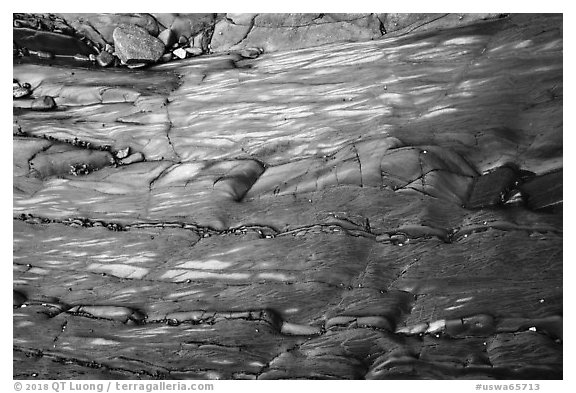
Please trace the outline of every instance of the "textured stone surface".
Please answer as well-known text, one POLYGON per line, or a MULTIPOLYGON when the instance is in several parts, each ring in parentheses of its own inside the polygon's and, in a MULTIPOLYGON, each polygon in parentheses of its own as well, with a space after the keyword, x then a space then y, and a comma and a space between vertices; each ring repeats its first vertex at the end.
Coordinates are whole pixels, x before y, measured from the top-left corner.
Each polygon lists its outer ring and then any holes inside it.
POLYGON ((312 14, 291 14, 287 16, 283 14, 260 14, 255 17, 252 28, 243 40, 232 47, 261 47, 267 52, 289 49, 297 49, 311 47, 333 42, 362 41, 381 37, 380 22, 372 13, 350 21, 331 21, 323 23, 317 20, 318 15, 312 14))
POLYGON ((165 48, 162 41, 152 36, 145 30, 136 26, 120 26, 115 29, 113 35, 117 56, 124 62, 129 63, 154 62, 158 61, 163 54, 165 48))
MULTIPOLYGON (((413 36, 409 34, 371 41, 333 44, 298 51, 269 53, 247 60, 236 54, 200 57, 150 67, 146 71, 14 64, 14 78, 31 84, 34 96, 53 95, 59 110, 39 113, 15 107, 13 147, 13 337, 15 378, 101 379, 266 379, 289 378, 358 379, 555 379, 563 378, 562 55, 562 17, 555 15, 517 15, 413 36), (502 201, 499 195, 513 187, 521 193, 519 201, 502 201)), ((359 22, 367 17, 325 14, 326 25, 359 22)), ((279 18, 290 23, 309 22, 306 16, 279 18)))
POLYGON ((268 52, 282 50, 307 48, 328 43, 358 41, 377 39, 385 35, 395 36, 416 32, 431 32, 448 28, 464 26, 481 21, 497 19, 506 16, 501 14, 409 14, 387 13, 383 14, 371 13, 294 13, 290 14, 272 13, 217 14, 211 13, 198 14, 176 13, 132 14, 101 14, 91 13, 77 14, 70 13, 54 15, 44 14, 14 14, 14 23, 16 27, 40 30, 64 31, 69 35, 79 36, 97 45, 100 50, 113 41, 113 31, 118 26, 137 26, 145 29, 153 36, 157 36, 165 30, 172 31, 177 40, 183 39, 193 47, 200 48, 205 52, 220 53, 247 47, 262 47, 268 52))

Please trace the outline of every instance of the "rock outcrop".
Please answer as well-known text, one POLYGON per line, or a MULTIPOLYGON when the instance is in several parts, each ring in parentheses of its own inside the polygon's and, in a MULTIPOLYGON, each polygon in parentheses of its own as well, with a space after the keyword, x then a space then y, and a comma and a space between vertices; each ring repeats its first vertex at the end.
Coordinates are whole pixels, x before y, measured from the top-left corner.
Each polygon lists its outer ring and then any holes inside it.
MULTIPOLYGON (((336 26, 352 30, 379 21, 386 27, 395 20, 381 15, 228 15, 206 16, 218 24, 255 26, 232 52, 151 65, 146 69, 126 70, 14 59, 14 91, 27 94, 13 101, 13 377, 21 379, 563 379, 563 16, 532 14, 466 24, 467 16, 418 16, 381 39, 333 43, 291 51, 261 52, 256 44, 279 45, 283 40, 250 41, 259 29, 297 33, 336 26), (51 111, 32 111, 30 102, 50 95, 58 107, 51 111)), ((199 32, 172 15, 157 23, 160 30, 181 26, 177 44, 166 52, 190 53, 199 32)))
POLYGON ((29 50, 46 52, 54 54, 72 56, 78 54, 87 55, 95 53, 94 49, 90 47, 80 40, 74 37, 48 31, 40 31, 27 28, 13 28, 13 40, 18 46, 28 48, 29 50))
MULTIPOLYGON (((167 61, 189 57, 180 51, 176 56, 167 55, 180 48, 194 54, 236 52, 250 48, 258 48, 268 53, 283 50, 301 49, 332 43, 357 42, 421 31, 437 31, 442 29, 467 25, 479 21, 500 18, 502 14, 384 14, 370 13, 358 14, 312 13, 296 14, 93 14, 71 14, 14 14, 15 42, 20 47, 48 53, 74 55, 87 55, 100 52, 115 42, 114 31, 119 28, 129 28, 144 29, 150 36, 158 38, 164 44, 166 57, 148 54, 147 58, 162 59, 167 61)), ((134 60, 130 61, 131 67, 151 62, 134 60)), ((106 61, 103 66, 109 66, 111 62, 106 61)))

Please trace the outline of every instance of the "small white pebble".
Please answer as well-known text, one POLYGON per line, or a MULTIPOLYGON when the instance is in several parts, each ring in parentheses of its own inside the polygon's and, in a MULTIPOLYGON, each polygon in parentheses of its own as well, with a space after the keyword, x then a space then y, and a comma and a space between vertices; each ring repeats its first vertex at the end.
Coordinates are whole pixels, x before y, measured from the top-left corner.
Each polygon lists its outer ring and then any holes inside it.
POLYGON ((423 154, 427 154, 427 150, 423 150, 422 152, 423 154))
POLYGON ((531 327, 527 330, 535 332, 536 331, 536 327, 531 327))
POLYGON ((544 299, 540 299, 539 301, 540 303, 544 303, 545 300, 544 299))

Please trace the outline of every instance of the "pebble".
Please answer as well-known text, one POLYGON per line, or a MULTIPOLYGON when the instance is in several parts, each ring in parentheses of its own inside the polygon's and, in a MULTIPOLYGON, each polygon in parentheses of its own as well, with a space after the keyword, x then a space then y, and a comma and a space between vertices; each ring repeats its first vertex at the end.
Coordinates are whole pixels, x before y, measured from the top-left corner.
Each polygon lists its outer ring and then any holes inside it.
POLYGON ((321 329, 318 327, 305 325, 295 324, 287 322, 283 322, 280 331, 282 334, 289 335, 317 335, 321 334, 321 329))
POLYGON ((169 53, 164 54, 161 59, 164 62, 168 62, 172 60, 173 58, 173 54, 169 52, 169 53))
POLYGON ((110 53, 106 51, 102 51, 96 58, 97 63, 101 66, 104 67, 110 66, 114 61, 114 56, 110 53))
POLYGON ((186 45, 188 43, 188 39, 184 36, 180 36, 178 40, 178 44, 181 45, 186 45))
POLYGON ((178 57, 180 59, 184 59, 186 58, 188 53, 185 49, 181 48, 178 48, 172 52, 174 56, 178 57))
POLYGON ((253 59, 259 57, 262 52, 262 50, 258 48, 244 48, 238 52, 241 57, 253 59))
POLYGON ((128 165, 130 164, 139 162, 144 161, 144 157, 142 153, 138 152, 137 152, 121 160, 120 163, 122 165, 128 165))
POLYGON ((190 54, 192 56, 198 56, 203 54, 203 50, 201 48, 193 47, 187 47, 189 48, 185 48, 186 52, 190 54))
POLYGON ((407 236, 403 234, 395 234, 391 236, 390 237, 390 241, 395 245, 401 246, 408 241, 407 236))
POLYGON ((122 159, 127 158, 130 152, 130 147, 125 147, 127 148, 120 149, 115 153, 115 157, 118 159, 122 159))

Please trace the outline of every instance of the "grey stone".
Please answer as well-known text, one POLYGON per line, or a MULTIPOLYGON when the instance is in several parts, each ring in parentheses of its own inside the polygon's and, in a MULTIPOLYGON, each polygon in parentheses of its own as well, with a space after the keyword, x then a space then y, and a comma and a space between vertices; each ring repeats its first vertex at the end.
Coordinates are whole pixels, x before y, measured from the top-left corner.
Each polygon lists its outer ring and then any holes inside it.
POLYGON ((138 152, 137 152, 121 160, 120 163, 122 165, 127 165, 138 162, 144 161, 144 157, 142 153, 138 152))
POLYGON ((177 41, 177 37, 171 29, 165 29, 158 35, 158 39, 159 39, 163 42, 166 47, 170 47, 171 46, 177 41))
POLYGON ((120 26, 115 29, 113 35, 117 55, 122 61, 128 64, 130 63, 155 62, 159 60, 164 53, 165 47, 162 41, 151 35, 143 28, 136 26, 120 26))
POLYGON ((178 57, 180 59, 184 59, 186 58, 188 53, 185 49, 181 48, 178 48, 172 52, 174 56, 178 57))
POLYGON ((123 159, 127 157, 129 155, 130 151, 130 147, 126 147, 126 148, 121 149, 116 152, 115 155, 117 159, 123 159))
POLYGON ((106 51, 102 51, 96 58, 96 60, 100 66, 105 67, 109 66, 110 65, 114 62, 114 56, 108 52, 106 51))
POLYGON ((203 54, 203 50, 201 48, 195 47, 188 47, 190 48, 185 48, 186 52, 190 54, 192 56, 198 56, 202 54, 203 54))
POLYGON ((238 52, 242 57, 247 58, 253 59, 258 57, 263 51, 259 48, 244 48, 238 52))
POLYGON ((42 96, 37 98, 32 101, 30 109, 42 111, 43 110, 48 110, 56 108, 56 104, 54 100, 51 96, 42 96))

